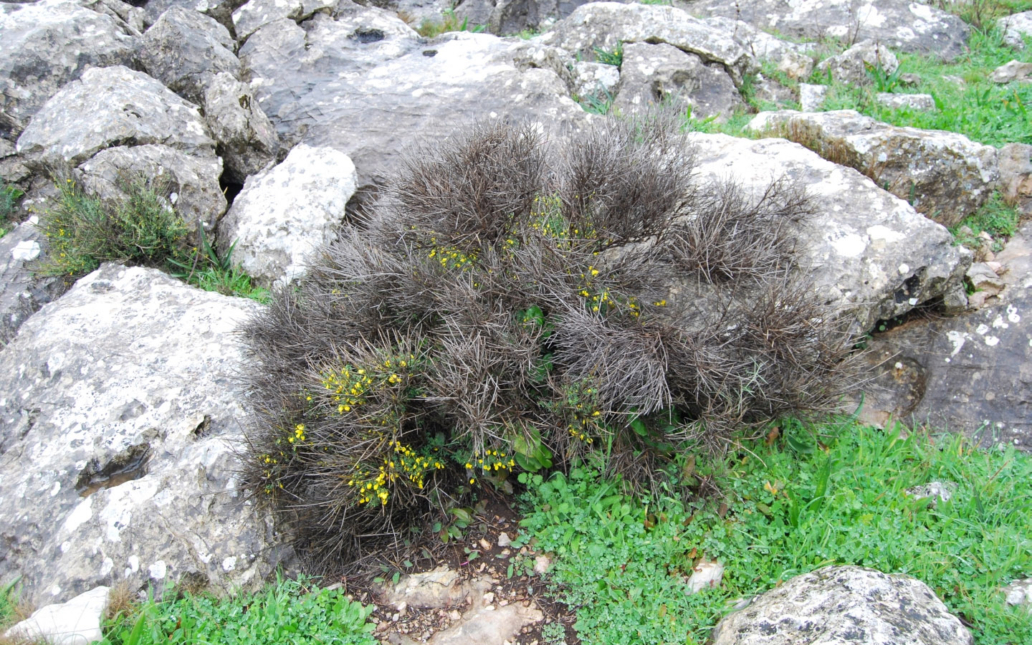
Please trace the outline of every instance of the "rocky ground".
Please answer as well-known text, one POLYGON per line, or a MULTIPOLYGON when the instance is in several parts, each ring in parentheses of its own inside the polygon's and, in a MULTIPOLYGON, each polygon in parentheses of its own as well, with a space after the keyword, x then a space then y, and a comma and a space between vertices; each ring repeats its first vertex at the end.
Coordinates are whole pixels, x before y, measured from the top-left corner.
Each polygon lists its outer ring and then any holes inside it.
MULTIPOLYGON (((604 117, 584 108, 602 96, 624 116, 665 100, 699 119, 722 121, 751 109, 742 92, 747 85, 773 101, 803 108, 756 113, 746 128, 752 138, 693 133, 699 185, 733 176, 752 195, 780 176, 807 188, 816 214, 793 230, 799 267, 821 300, 849 317, 856 332, 871 332, 866 355, 872 369, 861 414, 873 425, 904 421, 1032 450, 1032 273, 1029 223, 1010 239, 960 246, 948 230, 1000 193, 1026 216, 1032 213, 1032 148, 1027 140, 996 148, 955 133, 892 126, 850 111, 811 111, 818 86, 785 87, 759 73, 762 67, 805 82, 815 66, 813 40, 832 37, 855 44, 817 67, 840 83, 866 83, 871 67, 893 74, 895 54, 919 52, 949 59, 963 55, 971 28, 934 4, 871 0, 856 3, 698 0, 673 6, 634 3, 466 0, 451 15, 487 29, 424 37, 414 28, 448 9, 443 0, 397 0, 360 4, 345 0, 147 0, 38 0, 0 4, 0 180, 26 193, 0 249, 0 583, 20 575, 27 599, 43 608, 122 581, 137 589, 172 581, 228 589, 255 589, 279 567, 296 568, 296 557, 268 519, 258 516, 237 481, 245 402, 237 377, 243 357, 235 335, 237 325, 262 304, 196 289, 157 270, 108 265, 76 281, 34 274, 49 245, 36 227, 58 180, 69 178, 106 201, 121 200, 120 172, 161 176, 195 237, 201 231, 264 286, 288 286, 418 144, 466 130, 474 120, 525 121, 554 140, 604 117), (620 49, 619 66, 599 62, 620 49)), ((509 509, 497 507, 477 534, 448 556, 445 568, 409 577, 377 596, 377 635, 394 643, 542 643, 541 620, 570 624, 572 617, 543 598, 539 582, 518 569, 548 566, 526 547, 506 544, 518 532, 509 509)), ((957 620, 935 605, 902 629, 920 643, 971 642, 957 620)), ((929 594, 895 578, 840 584, 861 596, 882 585, 889 613, 929 594)), ((848 571, 783 586, 770 600, 775 617, 803 584, 868 574, 848 571)), ((1032 33, 1032 16, 1019 13, 1000 22, 1012 47, 1032 33)), ((746 632, 730 622, 714 635, 717 643, 760 642, 746 632)), ((994 71, 1002 83, 1029 83, 1027 62, 994 71)), ((924 110, 930 97, 894 93, 884 100, 924 110)))

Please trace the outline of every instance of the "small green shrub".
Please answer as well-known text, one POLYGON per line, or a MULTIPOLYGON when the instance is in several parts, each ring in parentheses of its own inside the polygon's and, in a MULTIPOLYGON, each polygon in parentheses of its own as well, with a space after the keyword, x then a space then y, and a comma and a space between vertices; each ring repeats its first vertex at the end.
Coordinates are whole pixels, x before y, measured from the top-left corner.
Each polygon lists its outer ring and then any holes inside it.
POLYGON ((510 472, 562 467, 592 454, 643 492, 680 450, 701 443, 719 448, 730 431, 781 416, 835 408, 841 388, 848 387, 843 359, 852 344, 842 328, 793 276, 790 229, 809 213, 807 198, 785 181, 772 183, 764 195, 751 196, 730 181, 699 187, 690 182, 694 157, 675 118, 651 116, 638 121, 605 120, 552 150, 529 127, 490 126, 417 150, 361 227, 346 227, 297 289, 281 290, 246 328, 254 409, 248 445, 246 484, 287 526, 297 548, 315 568, 347 566, 410 527, 441 524, 482 485, 505 489, 510 472))
POLYGON ((377 641, 370 635, 376 625, 366 622, 373 609, 347 599, 343 592, 316 588, 309 580, 303 579, 296 581, 281 579, 257 595, 241 595, 224 599, 188 594, 178 598, 158 602, 150 600, 135 607, 131 613, 117 616, 103 628, 106 636, 98 645, 195 645, 205 643, 224 645, 374 645, 377 641))
POLYGON ((965 219, 950 229, 957 241, 971 248, 978 248, 981 244, 978 234, 984 231, 1000 242, 1013 236, 1016 232, 1019 224, 1020 216, 1016 208, 1007 204, 998 193, 994 193, 992 197, 975 213, 965 219), (964 227, 970 229, 971 233, 961 232, 964 227))
POLYGON ((158 187, 149 186, 144 180, 127 181, 121 186, 127 198, 114 209, 108 208, 97 198, 87 195, 71 180, 58 184, 59 193, 58 202, 44 212, 40 226, 49 243, 49 251, 41 269, 47 274, 79 276, 94 270, 103 262, 115 261, 152 266, 164 266, 169 259, 187 257, 187 228, 158 187))
POLYGON ((603 64, 619 67, 622 65, 623 53, 623 42, 619 41, 615 47, 611 50, 595 47, 594 52, 596 62, 603 64))
POLYGON ((721 459, 683 458, 679 466, 680 483, 696 490, 697 497, 685 503, 675 488, 664 488, 660 500, 626 496, 615 482, 600 479, 591 469, 576 468, 567 476, 526 475, 530 508, 517 544, 534 539, 537 550, 555 554, 549 574, 555 596, 577 610, 576 629, 583 643, 705 643, 713 626, 738 600, 768 591, 783 580, 829 565, 856 564, 889 573, 906 573, 926 583, 972 630, 978 645, 1032 643, 1032 617, 1024 607, 1007 607, 999 588, 1032 572, 1032 541, 1027 532, 1032 510, 1027 483, 1032 475, 1032 458, 1011 448, 983 452, 961 437, 933 441, 918 434, 903 438, 898 431, 882 431, 845 422, 834 428, 783 422, 766 440, 741 442, 721 459), (704 558, 725 564, 721 587, 688 596, 685 583, 696 561, 704 558), (906 496, 905 489, 937 480, 955 484, 951 501, 935 504, 906 496))
POLYGON ((264 304, 269 302, 270 294, 268 290, 253 284, 251 278, 232 262, 232 255, 236 245, 235 241, 223 256, 219 255, 208 239, 202 228, 199 232, 200 245, 190 261, 173 258, 169 259, 172 275, 204 290, 223 294, 249 298, 264 304))
POLYGON ((0 588, 0 633, 6 630, 16 622, 18 613, 17 609, 19 600, 16 586, 20 579, 16 577, 13 581, 0 588))
POLYGON ((6 233, 8 229, 7 225, 12 219, 18 203, 24 195, 24 192, 15 186, 6 185, 0 182, 0 238, 6 233))
POLYGON ((486 25, 480 25, 472 26, 468 24, 468 18, 463 18, 460 20, 453 9, 448 9, 443 11, 441 20, 437 21, 425 19, 415 31, 425 38, 434 38, 446 32, 468 31, 474 33, 484 32, 486 25))

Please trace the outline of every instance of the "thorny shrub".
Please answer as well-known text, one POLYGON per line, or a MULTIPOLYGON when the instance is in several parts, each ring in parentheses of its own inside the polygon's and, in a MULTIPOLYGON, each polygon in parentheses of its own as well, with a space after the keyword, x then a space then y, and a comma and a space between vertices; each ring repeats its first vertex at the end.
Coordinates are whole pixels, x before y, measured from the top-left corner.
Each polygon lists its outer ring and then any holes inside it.
POLYGON ((384 197, 355 226, 346 226, 299 286, 282 290, 244 329, 253 364, 249 376, 255 412, 249 436, 246 481, 255 496, 279 512, 311 566, 324 572, 351 565, 413 525, 427 526, 487 482, 502 488, 514 471, 567 466, 578 459, 593 459, 640 491, 646 489, 678 450, 718 445, 732 431, 778 417, 830 410, 843 392, 843 361, 851 345, 844 326, 813 300, 792 269, 792 228, 811 212, 806 196, 784 181, 753 197, 731 181, 702 186, 691 181, 695 155, 678 128, 662 114, 631 122, 607 120, 552 149, 529 127, 479 126, 462 136, 414 151, 384 197))

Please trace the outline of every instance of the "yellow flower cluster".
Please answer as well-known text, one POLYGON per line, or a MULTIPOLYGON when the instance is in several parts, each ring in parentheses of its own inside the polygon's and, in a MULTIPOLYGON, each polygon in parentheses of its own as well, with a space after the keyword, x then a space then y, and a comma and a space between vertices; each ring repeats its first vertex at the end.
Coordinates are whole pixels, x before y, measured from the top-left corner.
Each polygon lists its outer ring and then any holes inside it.
POLYGON ((393 455, 383 458, 382 464, 374 471, 363 471, 350 479, 346 484, 359 492, 358 504, 366 504, 377 498, 383 506, 389 498, 388 485, 401 480, 407 481, 421 489, 425 486, 426 472, 444 469, 444 464, 419 453, 398 441, 391 441, 387 446, 393 448, 393 455))
POLYGON ((288 443, 294 444, 295 442, 299 443, 304 441, 306 437, 305 432, 305 428, 304 424, 297 424, 292 435, 289 435, 287 439, 288 443))
POLYGON ((476 253, 466 253, 454 247, 442 247, 436 246, 436 238, 431 236, 430 241, 433 246, 429 252, 428 257, 432 259, 436 258, 443 268, 448 269, 458 269, 463 271, 472 269, 477 257, 476 253))
POLYGON ((322 385, 331 395, 331 400, 337 407, 338 414, 347 413, 364 402, 364 395, 373 383, 372 377, 366 373, 365 369, 346 366, 338 372, 330 372, 323 375, 322 385))

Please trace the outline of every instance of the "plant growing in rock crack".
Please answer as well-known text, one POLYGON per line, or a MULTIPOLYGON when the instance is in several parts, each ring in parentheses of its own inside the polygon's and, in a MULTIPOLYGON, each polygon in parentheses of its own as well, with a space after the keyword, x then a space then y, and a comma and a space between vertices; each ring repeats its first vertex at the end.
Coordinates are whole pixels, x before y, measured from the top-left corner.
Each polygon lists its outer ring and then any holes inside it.
POLYGON ((851 346, 846 333, 793 276, 790 229, 810 212, 806 197, 783 181, 754 198, 730 181, 699 187, 691 181, 694 158, 672 115, 652 115, 633 121, 607 120, 551 150, 529 127, 481 126, 444 144, 418 149, 360 225, 345 227, 297 289, 282 290, 243 330, 252 359, 248 379, 254 408, 244 478, 257 499, 277 511, 311 566, 326 571, 349 566, 378 548, 399 543, 398 530, 413 525, 429 526, 486 483, 504 489, 513 470, 534 471, 589 459, 643 491, 679 451, 702 444, 717 448, 729 432, 786 415, 833 409, 844 382, 843 359, 851 346))

